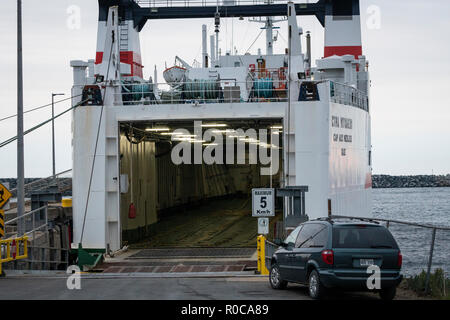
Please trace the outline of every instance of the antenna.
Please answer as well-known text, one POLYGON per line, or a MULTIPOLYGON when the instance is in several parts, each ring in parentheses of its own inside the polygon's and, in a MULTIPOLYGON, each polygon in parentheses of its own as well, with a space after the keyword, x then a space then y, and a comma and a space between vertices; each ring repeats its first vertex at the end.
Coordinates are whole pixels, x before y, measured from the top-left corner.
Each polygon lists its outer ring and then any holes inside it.
POLYGON ((215 23, 216 45, 216 55, 215 53, 216 61, 216 65, 220 64, 218 63, 220 59, 219 44, 219 37, 220 19, 220 15, 218 7, 218 0, 217 3, 216 11, 214 19, 215 23))
MULTIPOLYGON (((277 40, 277 36, 273 37, 273 29, 279 29, 279 27, 273 27, 274 23, 286 21, 287 19, 288 18, 283 18, 278 20, 274 20, 271 16, 267 16, 265 20, 263 20, 260 16, 259 19, 249 19, 250 22, 264 23, 265 25, 261 29, 266 30, 266 55, 273 55, 273 43, 277 40)), ((265 0, 264 3, 267 4, 273 4, 275 0, 265 0)))

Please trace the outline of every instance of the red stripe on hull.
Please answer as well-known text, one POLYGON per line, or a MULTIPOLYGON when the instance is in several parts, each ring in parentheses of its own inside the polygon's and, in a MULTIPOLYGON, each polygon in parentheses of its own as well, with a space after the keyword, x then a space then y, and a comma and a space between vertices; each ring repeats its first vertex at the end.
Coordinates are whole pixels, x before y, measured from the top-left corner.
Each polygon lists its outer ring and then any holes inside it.
POLYGON ((361 54, 362 56, 362 46, 326 46, 325 48, 324 57, 329 57, 334 55, 341 56, 349 54, 354 55, 357 60, 361 54))

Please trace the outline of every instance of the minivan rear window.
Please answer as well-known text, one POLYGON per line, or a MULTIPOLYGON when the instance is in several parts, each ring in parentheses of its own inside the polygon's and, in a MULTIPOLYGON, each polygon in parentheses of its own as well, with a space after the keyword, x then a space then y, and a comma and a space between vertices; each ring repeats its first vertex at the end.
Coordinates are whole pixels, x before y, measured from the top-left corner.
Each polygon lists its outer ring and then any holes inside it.
POLYGON ((382 227, 362 225, 361 226, 355 225, 349 226, 334 226, 333 231, 333 248, 385 248, 390 249, 388 248, 399 249, 391 233, 386 228, 382 227))

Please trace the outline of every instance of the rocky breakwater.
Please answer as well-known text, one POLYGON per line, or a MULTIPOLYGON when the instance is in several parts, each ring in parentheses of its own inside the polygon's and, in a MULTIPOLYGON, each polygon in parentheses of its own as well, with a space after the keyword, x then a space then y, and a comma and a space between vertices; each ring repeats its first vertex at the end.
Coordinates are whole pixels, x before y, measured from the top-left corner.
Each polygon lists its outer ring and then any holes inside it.
POLYGON ((373 175, 372 180, 372 184, 373 188, 403 188, 426 187, 450 187, 450 174, 445 175, 416 175, 402 176, 380 175, 373 175))

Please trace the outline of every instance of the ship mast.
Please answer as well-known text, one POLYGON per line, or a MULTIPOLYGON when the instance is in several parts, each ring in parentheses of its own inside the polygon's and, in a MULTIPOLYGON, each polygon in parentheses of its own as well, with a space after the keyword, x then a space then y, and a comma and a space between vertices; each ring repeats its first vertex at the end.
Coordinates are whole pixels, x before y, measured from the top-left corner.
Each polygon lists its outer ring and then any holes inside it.
MULTIPOLYGON (((258 18, 260 19, 249 19, 250 22, 255 22, 264 23, 264 27, 261 28, 266 30, 266 55, 273 55, 273 43, 275 40, 273 36, 273 29, 277 29, 280 27, 274 27, 274 23, 285 21, 286 21, 286 19, 282 19, 276 20, 272 18, 274 17, 268 16, 263 21, 261 17, 258 18)), ((273 4, 275 0, 264 0, 265 4, 273 4)))
POLYGON ((272 17, 266 17, 266 22, 265 26, 266 32, 266 55, 273 55, 273 24, 272 17))

